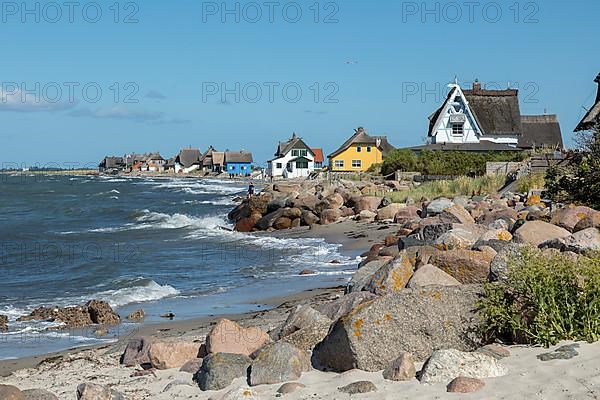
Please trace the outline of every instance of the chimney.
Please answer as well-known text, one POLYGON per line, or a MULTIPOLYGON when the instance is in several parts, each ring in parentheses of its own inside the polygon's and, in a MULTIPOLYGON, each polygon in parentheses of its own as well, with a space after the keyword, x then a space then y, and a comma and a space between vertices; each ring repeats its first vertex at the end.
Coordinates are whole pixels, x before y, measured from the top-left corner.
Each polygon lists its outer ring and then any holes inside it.
POLYGON ((473 84, 473 90, 474 92, 482 90, 481 89, 481 84, 477 78, 473 84))
POLYGON ((357 132, 361 133, 364 132, 364 128, 363 127, 359 127, 357 130, 357 132))
POLYGON ((596 78, 595 77, 594 83, 595 81, 598 85, 598 91, 596 101, 596 103, 600 102, 600 72, 596 78))

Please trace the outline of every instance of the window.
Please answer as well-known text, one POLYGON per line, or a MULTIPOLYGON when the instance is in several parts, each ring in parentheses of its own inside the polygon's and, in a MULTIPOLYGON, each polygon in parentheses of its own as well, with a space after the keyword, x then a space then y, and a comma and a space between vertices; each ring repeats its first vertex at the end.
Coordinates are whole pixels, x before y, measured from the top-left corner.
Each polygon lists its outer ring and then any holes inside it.
POLYGON ((342 160, 335 160, 334 162, 334 166, 337 168, 343 168, 344 166, 344 161, 342 160))
POLYGON ((367 152, 371 152, 372 148, 371 146, 367 146, 367 152))
POLYGON ((235 168, 235 166, 230 166, 230 170, 232 170, 232 172, 235 168))
POLYGON ((306 157, 308 153, 306 149, 293 149, 292 152, 292 156, 295 157, 306 157))
POLYGON ((359 152, 359 154, 362 150, 362 149, 361 145, 358 145, 357 148, 357 152, 359 152))
POLYGON ((246 170, 247 167, 246 166, 242 166, 241 168, 242 170, 246 170))
POLYGON ((282 163, 276 163, 276 167, 277 169, 281 169, 282 167, 282 163))
POLYGON ((455 136, 462 136, 464 132, 464 125, 461 123, 453 123, 452 126, 452 135, 455 136))
POLYGON ((299 169, 308 169, 308 161, 297 161, 296 164, 296 168, 299 169))
POLYGON ((362 166, 362 161, 360 160, 352 160, 352 168, 361 168, 362 166))

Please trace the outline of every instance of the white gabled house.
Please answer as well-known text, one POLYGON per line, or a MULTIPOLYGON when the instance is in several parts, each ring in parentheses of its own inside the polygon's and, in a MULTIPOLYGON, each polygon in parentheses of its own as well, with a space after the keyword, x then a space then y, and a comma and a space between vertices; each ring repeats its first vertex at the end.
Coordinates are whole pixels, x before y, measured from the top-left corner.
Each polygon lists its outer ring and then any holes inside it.
POLYGON ((269 175, 275 178, 281 177, 284 178, 295 178, 308 177, 311 173, 315 171, 315 152, 299 137, 294 133, 291 139, 285 142, 280 142, 275 154, 275 158, 268 162, 269 175))
POLYGON ((182 149, 179 154, 175 158, 174 169, 176 174, 182 173, 187 174, 196 171, 200 170, 202 165, 201 158, 202 154, 201 154, 199 149, 187 148, 189 149, 182 149))

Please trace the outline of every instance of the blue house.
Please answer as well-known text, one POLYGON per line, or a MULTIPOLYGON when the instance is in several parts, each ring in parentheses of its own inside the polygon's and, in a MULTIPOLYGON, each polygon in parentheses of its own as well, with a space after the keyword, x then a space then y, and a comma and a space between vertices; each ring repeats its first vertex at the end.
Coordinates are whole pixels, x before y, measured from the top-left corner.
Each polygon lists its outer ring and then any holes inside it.
POLYGON ((238 152, 225 152, 225 171, 229 174, 239 176, 249 176, 251 173, 251 165, 253 161, 253 157, 251 152, 240 151, 238 152))

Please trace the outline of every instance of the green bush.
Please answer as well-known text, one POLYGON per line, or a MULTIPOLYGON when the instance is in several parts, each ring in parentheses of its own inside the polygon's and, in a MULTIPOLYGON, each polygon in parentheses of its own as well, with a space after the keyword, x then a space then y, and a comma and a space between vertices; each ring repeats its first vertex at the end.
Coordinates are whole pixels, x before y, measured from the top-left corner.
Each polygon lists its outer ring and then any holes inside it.
POLYGON ((600 254, 595 254, 575 260, 567 255, 559 254, 549 257, 542 255, 540 250, 524 248, 521 252, 521 256, 512 258, 509 263, 508 281, 486 285, 486 296, 480 303, 484 324, 483 332, 488 340, 499 339, 512 342, 543 345, 547 347, 563 340, 585 340, 591 343, 600 339, 600 254))
POLYGON ((386 157, 382 166, 382 175, 389 175, 396 171, 411 172, 419 172, 425 175, 474 176, 480 176, 486 174, 486 162, 502 162, 521 161, 528 157, 528 153, 524 152, 492 152, 482 153, 451 151, 436 151, 424 150, 418 153, 408 149, 394 150, 386 157))

